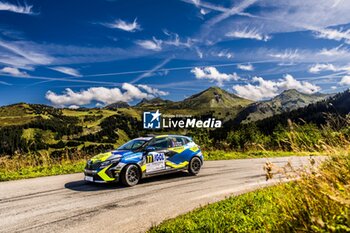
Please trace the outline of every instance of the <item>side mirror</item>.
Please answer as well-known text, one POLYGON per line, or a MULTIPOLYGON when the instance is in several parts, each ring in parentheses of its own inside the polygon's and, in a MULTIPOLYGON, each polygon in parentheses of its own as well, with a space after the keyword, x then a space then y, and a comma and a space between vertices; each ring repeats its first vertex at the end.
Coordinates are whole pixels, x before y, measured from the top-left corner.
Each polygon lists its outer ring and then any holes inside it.
POLYGON ((151 146, 147 146, 145 149, 146 153, 147 152, 155 151, 157 149, 155 147, 151 146))

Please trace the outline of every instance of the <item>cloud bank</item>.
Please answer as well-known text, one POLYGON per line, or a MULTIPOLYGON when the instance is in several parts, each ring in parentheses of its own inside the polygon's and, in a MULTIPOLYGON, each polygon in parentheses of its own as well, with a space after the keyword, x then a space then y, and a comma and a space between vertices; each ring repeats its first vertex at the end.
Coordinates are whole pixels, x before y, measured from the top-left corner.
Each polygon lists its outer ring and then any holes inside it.
POLYGON ((220 73, 215 67, 206 67, 202 68, 198 67, 196 67, 191 70, 191 71, 195 76, 196 79, 207 79, 212 82, 216 82, 218 84, 216 85, 222 86, 223 84, 223 82, 240 79, 240 78, 236 73, 228 74, 224 73, 220 73))
POLYGON ((68 88, 61 94, 57 94, 52 91, 48 91, 45 96, 53 105, 61 107, 69 106, 73 105, 78 106, 86 105, 90 104, 94 102, 102 103, 105 105, 114 103, 118 101, 130 102, 134 100, 146 98, 152 98, 156 96, 161 96, 168 95, 169 93, 144 85, 135 86, 128 83, 124 83, 121 88, 116 88, 94 87, 84 90, 76 92, 69 88, 68 88))
POLYGON ((249 84, 243 85, 234 85, 233 90, 241 97, 253 100, 262 100, 272 98, 276 96, 285 90, 291 89, 295 89, 299 91, 307 94, 311 94, 320 91, 321 89, 320 87, 305 81, 298 81, 292 76, 288 74, 284 78, 274 81, 270 80, 266 80, 261 77, 253 77, 252 82, 258 84, 256 85, 249 84))

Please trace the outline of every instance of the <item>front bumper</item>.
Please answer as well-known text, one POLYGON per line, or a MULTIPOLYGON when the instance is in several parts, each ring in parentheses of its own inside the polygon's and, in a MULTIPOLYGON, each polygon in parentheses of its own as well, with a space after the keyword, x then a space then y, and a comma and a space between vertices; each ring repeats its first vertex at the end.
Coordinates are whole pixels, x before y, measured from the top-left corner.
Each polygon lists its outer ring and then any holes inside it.
POLYGON ((113 170, 107 170, 103 169, 99 171, 100 170, 95 170, 85 169, 84 172, 85 177, 84 178, 85 181, 97 183, 101 183, 118 182, 119 180, 119 173, 113 172, 113 170))

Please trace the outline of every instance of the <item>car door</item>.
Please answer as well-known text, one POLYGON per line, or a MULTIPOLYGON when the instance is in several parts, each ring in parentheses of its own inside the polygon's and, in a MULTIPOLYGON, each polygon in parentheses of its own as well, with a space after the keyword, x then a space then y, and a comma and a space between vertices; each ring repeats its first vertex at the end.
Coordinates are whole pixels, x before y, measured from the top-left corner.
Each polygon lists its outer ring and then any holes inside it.
POLYGON ((181 169, 187 166, 190 158, 189 153, 189 152, 185 138, 180 136, 170 136, 169 139, 169 146, 167 155, 166 160, 166 167, 169 169, 181 169))
POLYGON ((153 139, 148 145, 148 148, 153 148, 153 150, 146 153, 145 159, 146 169, 146 174, 151 174, 164 172, 166 169, 166 159, 168 155, 169 152, 168 147, 169 149, 169 144, 170 142, 168 137, 161 137, 153 139))

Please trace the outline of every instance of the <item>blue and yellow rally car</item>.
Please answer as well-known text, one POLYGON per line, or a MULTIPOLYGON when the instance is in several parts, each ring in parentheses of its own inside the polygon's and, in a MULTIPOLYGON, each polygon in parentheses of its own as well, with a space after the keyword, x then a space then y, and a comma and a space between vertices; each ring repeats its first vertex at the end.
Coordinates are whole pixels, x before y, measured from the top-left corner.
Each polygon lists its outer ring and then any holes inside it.
POLYGON ((92 158, 88 161, 84 171, 86 181, 101 183, 121 181, 125 186, 133 186, 137 184, 141 178, 149 177, 169 173, 186 170, 192 175, 196 175, 200 170, 203 163, 203 156, 199 146, 194 143, 191 138, 185 136, 173 135, 158 135, 160 136, 135 138, 113 151, 97 155, 92 158))

